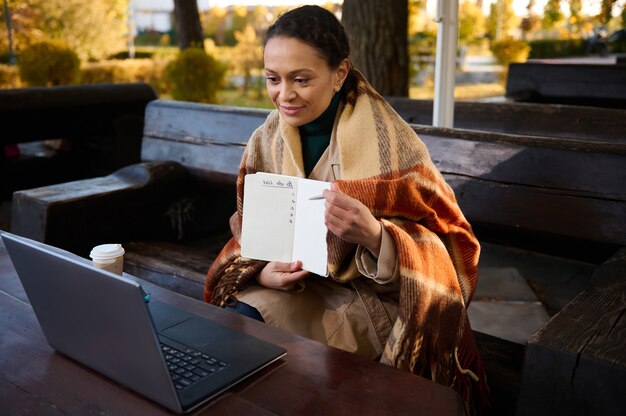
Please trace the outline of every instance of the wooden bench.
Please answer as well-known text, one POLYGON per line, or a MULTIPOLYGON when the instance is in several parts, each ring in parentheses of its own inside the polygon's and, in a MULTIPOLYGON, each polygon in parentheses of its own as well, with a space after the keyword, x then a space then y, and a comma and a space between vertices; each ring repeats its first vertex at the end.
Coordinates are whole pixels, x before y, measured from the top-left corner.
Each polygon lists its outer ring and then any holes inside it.
MULTIPOLYGON (((454 128, 521 135, 558 137, 626 144, 626 109, 607 108, 541 103, 456 101, 454 105, 454 128)), ((391 104, 401 117, 409 123, 432 126, 433 100, 417 100, 404 97, 386 97, 387 101, 391 104)))
POLYGON ((626 109, 626 64, 619 63, 611 64, 529 63, 514 63, 509 66, 506 87, 506 97, 514 101, 525 102, 563 104, 626 109))
POLYGON ((122 241, 127 252, 125 270, 195 298, 201 298, 204 276, 208 267, 228 238, 229 233, 228 220, 235 210, 235 185, 238 168, 245 145, 253 130, 267 118, 268 110, 243 109, 167 101, 154 101, 147 105, 141 158, 143 163, 126 167, 108 176, 17 192, 13 199, 11 231, 66 248, 86 257, 91 247, 104 241, 122 241), (32 217, 38 211, 42 216, 32 217))
POLYGON ((0 123, 2 130, 0 145, 19 145, 20 156, 4 160, 4 155, 0 155, 0 175, 11 180, 3 179, 0 194, 1 199, 10 199, 13 191, 84 178, 105 175, 127 165, 139 162, 145 105, 156 98, 155 92, 148 84, 112 84, 6 89, 0 89, 0 123), (58 141, 56 147, 48 146, 50 140, 58 141), (59 140, 63 141, 60 149, 58 145, 59 140))
MULTIPOLYGON (((126 167, 108 176, 18 192, 14 194, 12 232, 62 247, 86 257, 92 245, 119 241, 126 248, 125 271, 195 298, 201 298, 206 270, 229 236, 228 219, 235 209, 235 180, 244 146, 253 130, 263 122, 269 111, 156 100, 147 105, 142 150, 143 163, 126 167)), ((626 145, 571 138, 545 137, 417 126, 415 130, 427 146, 434 162, 454 189, 461 207, 477 233, 485 252, 497 247, 506 267, 522 268, 532 256, 550 257, 552 265, 541 270, 548 280, 561 263, 573 259, 584 262, 593 273, 604 269, 603 263, 626 244, 626 145)), ((520 388, 526 346, 484 334, 476 333, 494 395, 496 414, 514 412, 520 388)), ((563 313, 569 313, 567 306, 542 329, 558 336, 551 324, 563 313)), ((567 324, 571 333, 584 323, 573 320, 567 324)), ((594 309, 600 314, 607 308, 616 308, 612 304, 594 309)), ((520 397, 532 401, 532 394, 520 397)), ((592 294, 586 302, 596 298, 592 294)))

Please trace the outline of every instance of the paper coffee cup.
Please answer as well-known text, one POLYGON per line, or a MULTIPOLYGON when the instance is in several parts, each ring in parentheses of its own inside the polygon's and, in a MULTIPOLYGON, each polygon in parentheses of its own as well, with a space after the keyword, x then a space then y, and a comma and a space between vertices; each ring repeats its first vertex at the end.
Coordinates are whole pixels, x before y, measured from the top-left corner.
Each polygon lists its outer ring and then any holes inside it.
POLYGON ((121 244, 103 244, 94 247, 90 253, 93 265, 98 268, 104 269, 116 274, 121 275, 123 274, 123 257, 125 252, 121 244))

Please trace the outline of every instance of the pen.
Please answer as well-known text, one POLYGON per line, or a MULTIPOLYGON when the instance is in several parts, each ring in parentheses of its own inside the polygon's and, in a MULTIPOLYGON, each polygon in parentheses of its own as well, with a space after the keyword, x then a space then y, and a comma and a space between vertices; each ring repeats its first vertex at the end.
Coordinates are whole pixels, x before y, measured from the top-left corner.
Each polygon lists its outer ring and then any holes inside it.
POLYGON ((324 196, 322 195, 318 195, 316 196, 310 197, 309 200, 317 200, 324 199, 324 196))

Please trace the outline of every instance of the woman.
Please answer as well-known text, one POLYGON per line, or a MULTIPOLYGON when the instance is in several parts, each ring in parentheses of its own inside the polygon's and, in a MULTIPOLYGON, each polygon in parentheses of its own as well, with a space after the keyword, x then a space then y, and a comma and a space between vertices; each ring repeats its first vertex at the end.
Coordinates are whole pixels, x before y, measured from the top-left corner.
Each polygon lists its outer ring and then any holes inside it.
POLYGON ((460 211, 452 191, 433 164, 426 149, 413 130, 379 96, 349 61, 350 48, 344 29, 334 15, 319 6, 305 6, 284 14, 268 29, 263 56, 269 95, 277 108, 253 134, 244 153, 237 182, 238 210, 230 220, 233 235, 207 273, 205 300, 220 306, 227 306, 283 329, 423 375, 443 384, 455 387, 469 405, 476 391, 486 392, 484 375, 465 309, 476 287, 479 246, 470 227, 460 211), (323 278, 302 270, 300 262, 286 263, 250 260, 239 256, 244 175, 257 172, 269 172, 334 182, 325 193, 329 278, 323 278))

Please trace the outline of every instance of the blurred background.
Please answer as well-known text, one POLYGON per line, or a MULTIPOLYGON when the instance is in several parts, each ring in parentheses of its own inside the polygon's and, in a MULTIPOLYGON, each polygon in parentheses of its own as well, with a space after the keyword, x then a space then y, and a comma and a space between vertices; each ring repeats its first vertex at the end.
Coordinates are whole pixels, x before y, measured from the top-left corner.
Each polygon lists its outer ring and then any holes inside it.
MULTIPOLYGON (((0 24, 0 88, 78 84, 146 82, 153 86, 161 98, 267 108, 272 107, 265 94, 262 67, 262 37, 269 24, 281 13, 303 3, 299 1, 121 0, 3 0, 0 24)), ((626 0, 460 0, 455 97, 460 100, 500 100, 504 94, 506 70, 509 63, 546 59, 602 59, 626 52, 625 11, 626 0)), ((433 74, 437 24, 434 20, 436 0, 408 0, 407 5, 407 44, 409 63, 408 94, 410 98, 432 99, 434 86, 433 74)), ((329 9, 341 19, 345 6, 356 1, 309 1, 329 9)), ((358 25, 352 24, 350 36, 358 38, 358 25)), ((360 5, 364 12, 371 13, 368 0, 360 5)), ((405 95, 383 91, 385 95, 405 95)), ((378 2, 382 8, 388 1, 378 2)))

